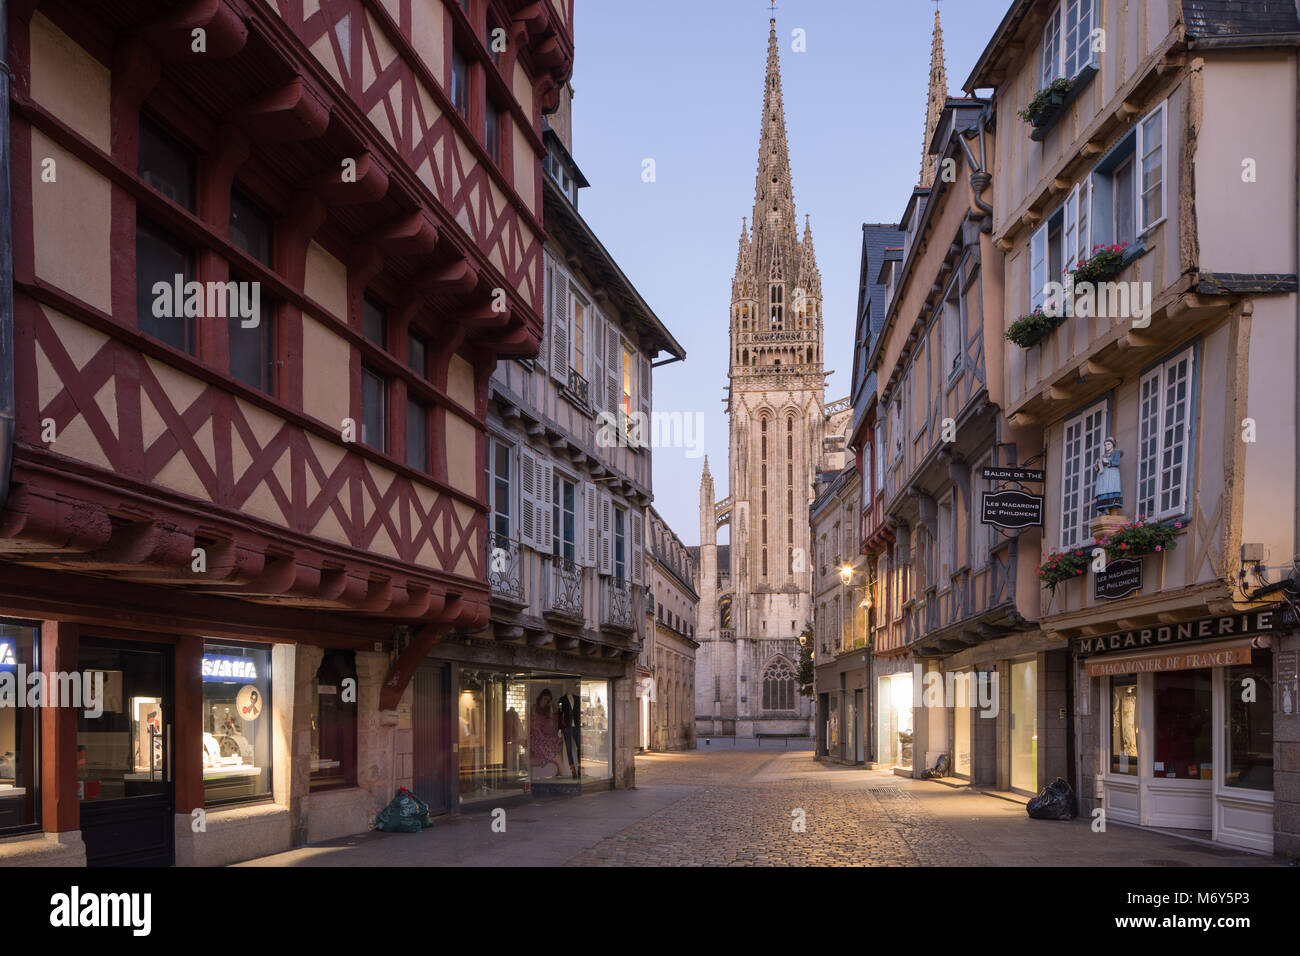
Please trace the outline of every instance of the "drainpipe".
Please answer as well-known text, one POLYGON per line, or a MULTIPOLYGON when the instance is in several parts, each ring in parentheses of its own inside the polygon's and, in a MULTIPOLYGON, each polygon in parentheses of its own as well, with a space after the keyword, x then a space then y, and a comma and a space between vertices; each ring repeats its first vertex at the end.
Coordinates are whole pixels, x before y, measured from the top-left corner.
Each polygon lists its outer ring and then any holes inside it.
MULTIPOLYGON (((1300 452, 1300 290, 1296 295, 1297 322, 1295 326, 1296 332, 1296 383, 1295 408, 1296 452, 1300 452)), ((1295 497, 1293 502, 1294 510, 1293 563, 1300 561, 1300 465, 1295 470, 1294 481, 1295 497)), ((1297 204, 1296 215, 1297 259, 1296 264, 1298 277, 1300 274, 1300 162, 1296 164, 1296 188, 1297 204)), ((1300 150, 1300 99, 1296 106, 1297 146, 1300 150)), ((1296 59, 1297 81, 1300 82, 1300 46, 1296 46, 1296 59)))
POLYGON ((0 512, 2 512, 9 493, 14 441, 15 392, 14 385, 14 336, 13 257, 10 174, 11 161, 10 144, 10 75, 7 62, 8 24, 7 0, 0 0, 0 512))

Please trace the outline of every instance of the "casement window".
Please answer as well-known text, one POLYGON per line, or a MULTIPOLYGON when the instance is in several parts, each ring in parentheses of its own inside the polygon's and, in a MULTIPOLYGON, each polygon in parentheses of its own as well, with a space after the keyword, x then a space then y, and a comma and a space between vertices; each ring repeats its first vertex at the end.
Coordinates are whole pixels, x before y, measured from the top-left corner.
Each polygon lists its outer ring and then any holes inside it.
POLYGON ((511 538, 513 523, 512 490, 514 450, 511 444, 498 439, 489 437, 487 441, 487 450, 485 468, 490 527, 494 534, 504 539, 511 538))
POLYGON ((620 582, 628 580, 628 515, 627 510, 616 506, 613 510, 613 534, 614 538, 613 559, 613 576, 620 582))
POLYGON ((949 381, 961 370, 966 324, 963 314, 964 305, 961 289, 960 274, 951 284, 942 306, 942 324, 944 375, 945 381, 949 381))
POLYGON ((884 428, 883 423, 878 423, 875 427, 875 440, 874 444, 875 454, 875 480, 873 490, 873 495, 882 493, 884 488, 884 467, 885 461, 884 428))
POLYGON ((1167 101, 1160 104, 1137 123, 1134 127, 1097 165, 1088 179, 1091 189, 1091 200, 1087 207, 1092 213, 1090 244, 1106 245, 1133 244, 1166 218, 1166 200, 1165 147, 1167 136, 1167 101))
POLYGON ((1142 375, 1139 386, 1139 428, 1137 472, 1138 476, 1136 512, 1145 519, 1161 519, 1182 514, 1185 510, 1190 463, 1191 391, 1193 380, 1194 350, 1190 347, 1142 375))
POLYGON ((453 47, 451 70, 451 85, 450 96, 453 106, 463 119, 469 120, 469 74, 467 60, 458 48, 453 47))
POLYGON ((427 344, 425 340, 413 334, 408 334, 407 343, 407 353, 406 364, 409 369, 422 378, 427 378, 427 344))
POLYGON ((1049 301, 1048 284, 1052 282, 1065 285, 1065 273, 1072 270, 1090 255, 1091 215, 1090 211, 1092 191, 1089 179, 1074 187, 1066 198, 1030 237, 1030 261, 1029 310, 1033 311, 1038 308, 1061 308, 1062 302, 1049 301))
POLYGON ((407 398, 405 463, 418 471, 426 473, 430 471, 429 452, 429 428, 430 416, 428 407, 418 401, 407 398))
POLYGON ((374 345, 381 349, 387 349, 387 317, 385 307, 373 298, 367 296, 363 299, 362 322, 362 332, 364 337, 374 345))
MULTIPOLYGON (((192 280, 195 274, 193 249, 140 214, 137 218, 136 245, 137 323, 140 331, 190 355, 196 355, 196 318, 183 315, 183 308, 168 292, 169 308, 157 308, 156 284, 165 283, 169 291, 192 280)), ((142 115, 139 126, 138 176, 151 188, 185 210, 194 211, 196 165, 192 152, 142 115)))
POLYGON ((587 328, 590 306, 586 299, 575 291, 571 293, 571 323, 570 328, 571 348, 570 367, 585 379, 588 378, 587 359, 587 328))
POLYGON ((1093 489, 1096 477, 1095 465, 1102 451, 1102 444, 1107 435, 1108 418, 1106 401, 1101 401, 1083 410, 1065 421, 1062 436, 1061 497, 1061 549, 1075 547, 1090 539, 1089 526, 1093 517, 1093 489))
MULTIPOLYGON (((274 394, 275 376, 275 308, 267 299, 264 289, 259 289, 257 315, 247 317, 241 309, 234 308, 234 291, 227 312, 228 345, 231 377, 269 394, 274 394)), ((272 252, 273 242, 271 219, 241 193, 232 190, 230 205, 230 238, 233 245, 268 268, 273 268, 272 252)), ((251 304, 251 297, 240 291, 238 295, 240 305, 251 304)), ((230 280, 246 284, 251 282, 232 272, 230 280)))
POLYGON ((553 538, 552 555, 572 561, 577 561, 577 548, 578 492, 576 483, 557 472, 553 478, 553 538))
POLYGON ((621 408, 630 434, 631 426, 631 416, 633 409, 633 353, 625 343, 622 354, 622 383, 621 408))
POLYGON ((519 450, 519 481, 520 499, 519 522, 519 541, 525 546, 544 554, 553 554, 554 480, 554 464, 527 447, 519 450))
POLYGON ((361 371, 362 394, 361 399, 362 410, 360 442, 381 452, 386 450, 385 430, 386 418, 386 399, 387 381, 382 374, 363 365, 361 371))
POLYGON ((484 146, 494 163, 501 164, 501 113, 492 101, 488 99, 485 105, 485 125, 484 146))
POLYGON ((1095 0, 1053 0, 1053 9, 1043 30, 1039 77, 1039 88, 1046 88, 1057 78, 1073 79, 1087 66, 1094 62, 1093 41, 1092 37, 1095 18, 1095 0))

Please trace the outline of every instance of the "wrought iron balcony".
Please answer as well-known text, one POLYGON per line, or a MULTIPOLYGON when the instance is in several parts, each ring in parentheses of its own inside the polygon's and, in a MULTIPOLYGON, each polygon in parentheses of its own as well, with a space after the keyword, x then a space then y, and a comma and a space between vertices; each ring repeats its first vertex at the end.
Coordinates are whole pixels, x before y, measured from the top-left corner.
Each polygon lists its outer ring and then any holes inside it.
POLYGON ((570 368, 569 373, 567 389, 582 405, 590 405, 590 386, 588 381, 580 373, 570 368))
POLYGON ((488 535, 487 558, 487 579, 492 597, 521 605, 526 604, 523 581, 519 541, 494 533, 488 535))
POLYGON ((629 631, 635 630, 635 619, 632 587, 625 579, 610 577, 601 580, 600 624, 602 628, 629 631))
POLYGON ((583 581, 583 569, 577 562, 567 558, 553 556, 544 558, 546 590, 544 608, 545 613, 557 615, 580 621, 584 618, 583 581))

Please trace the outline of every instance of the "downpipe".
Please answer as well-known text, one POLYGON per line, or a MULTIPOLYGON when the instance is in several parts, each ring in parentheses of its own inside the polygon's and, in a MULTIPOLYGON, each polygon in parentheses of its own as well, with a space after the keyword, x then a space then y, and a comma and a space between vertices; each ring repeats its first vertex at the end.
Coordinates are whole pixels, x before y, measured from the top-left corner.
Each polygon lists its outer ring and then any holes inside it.
POLYGON ((10 73, 7 60, 8 48, 8 0, 0 0, 0 514, 9 496, 15 438, 15 385, 13 262, 13 238, 11 204, 10 89, 10 73))

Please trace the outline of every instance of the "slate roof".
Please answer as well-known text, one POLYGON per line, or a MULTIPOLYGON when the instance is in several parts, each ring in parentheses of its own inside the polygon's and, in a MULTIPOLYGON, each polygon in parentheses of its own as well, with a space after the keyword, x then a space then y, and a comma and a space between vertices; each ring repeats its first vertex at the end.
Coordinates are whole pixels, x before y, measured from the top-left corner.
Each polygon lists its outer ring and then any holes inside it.
POLYGON ((1300 20, 1294 0, 1181 0, 1187 36, 1198 38, 1252 37, 1300 32, 1300 20))
MULTIPOLYGON (((719 572, 729 572, 730 568, 730 548, 729 544, 721 544, 717 546, 717 568, 719 572)), ((700 546, 691 546, 686 549, 691 556, 697 567, 699 566, 700 546)))

